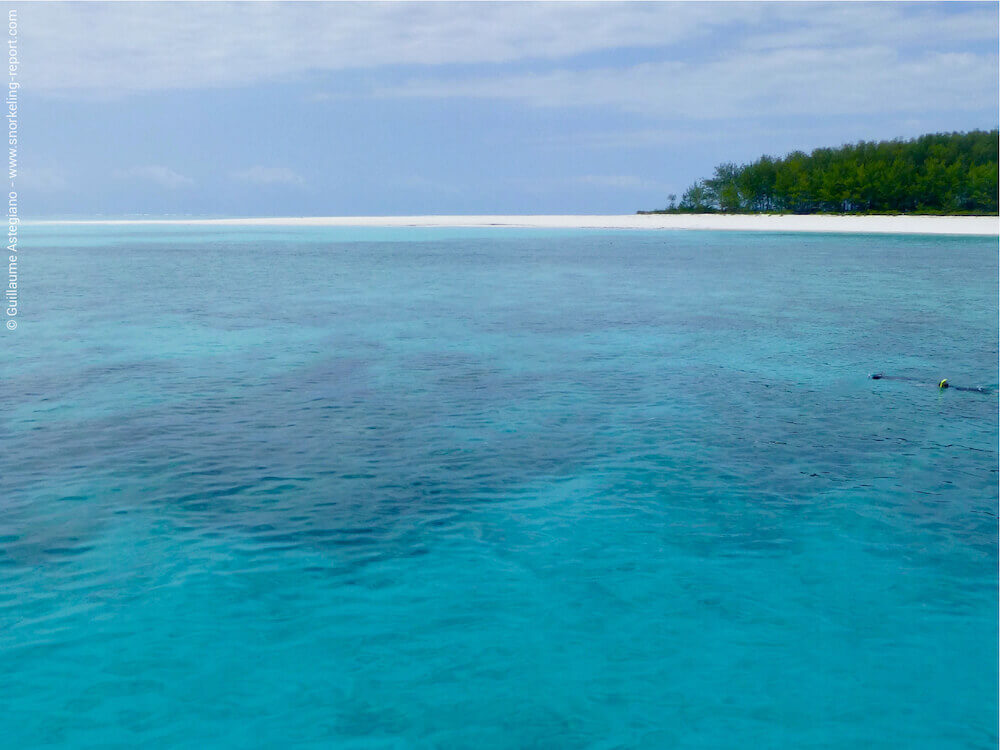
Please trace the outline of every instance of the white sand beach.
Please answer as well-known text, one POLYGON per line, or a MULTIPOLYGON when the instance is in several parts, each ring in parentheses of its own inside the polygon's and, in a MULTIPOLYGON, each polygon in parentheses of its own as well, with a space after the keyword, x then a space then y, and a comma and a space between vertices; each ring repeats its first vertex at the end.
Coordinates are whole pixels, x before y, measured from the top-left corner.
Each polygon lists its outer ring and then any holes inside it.
POLYGON ((847 233, 871 233, 1000 236, 1000 221, 997 217, 967 216, 858 216, 836 215, 630 214, 626 215, 546 215, 492 216, 488 215, 297 217, 200 219, 143 219, 24 222, 37 225, 83 224, 98 225, 156 225, 165 224, 219 226, 319 226, 422 227, 490 227, 682 230, 847 233))

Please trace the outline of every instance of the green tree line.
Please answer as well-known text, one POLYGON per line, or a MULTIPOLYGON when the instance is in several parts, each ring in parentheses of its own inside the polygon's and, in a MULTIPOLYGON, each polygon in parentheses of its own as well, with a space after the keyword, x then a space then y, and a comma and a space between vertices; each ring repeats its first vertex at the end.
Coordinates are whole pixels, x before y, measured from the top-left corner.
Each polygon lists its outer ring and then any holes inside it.
POLYGON ((780 158, 764 156, 747 165, 727 163, 717 166, 712 177, 693 184, 678 201, 670 195, 670 205, 663 212, 701 213, 706 212, 748 213, 771 212, 802 213, 891 213, 998 214, 998 154, 1000 130, 978 132, 929 134, 914 139, 856 143, 836 148, 819 148, 808 154, 798 150, 780 158))

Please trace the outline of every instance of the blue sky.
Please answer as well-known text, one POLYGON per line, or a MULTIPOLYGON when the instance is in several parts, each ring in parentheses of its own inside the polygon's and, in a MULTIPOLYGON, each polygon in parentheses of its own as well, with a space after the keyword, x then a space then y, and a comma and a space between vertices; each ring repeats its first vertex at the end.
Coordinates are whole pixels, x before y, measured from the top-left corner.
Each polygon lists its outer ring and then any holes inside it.
POLYGON ((719 163, 859 140, 914 136, 926 132, 995 128, 998 121, 998 5, 994 3, 185 3, 77 3, 18 4, 21 37, 21 204, 27 217, 165 215, 376 215, 452 213, 627 213, 661 206, 719 163))

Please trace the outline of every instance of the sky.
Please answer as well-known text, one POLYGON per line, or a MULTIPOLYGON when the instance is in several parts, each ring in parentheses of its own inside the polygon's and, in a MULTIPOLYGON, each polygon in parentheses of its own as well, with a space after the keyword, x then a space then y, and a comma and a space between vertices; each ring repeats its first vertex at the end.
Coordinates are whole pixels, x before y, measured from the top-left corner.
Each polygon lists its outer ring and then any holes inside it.
POLYGON ((660 208, 719 164, 843 143, 998 127, 998 3, 567 2, 187 3, 17 3, 20 47, 20 168, 17 187, 24 217, 234 216, 615 213, 660 208))

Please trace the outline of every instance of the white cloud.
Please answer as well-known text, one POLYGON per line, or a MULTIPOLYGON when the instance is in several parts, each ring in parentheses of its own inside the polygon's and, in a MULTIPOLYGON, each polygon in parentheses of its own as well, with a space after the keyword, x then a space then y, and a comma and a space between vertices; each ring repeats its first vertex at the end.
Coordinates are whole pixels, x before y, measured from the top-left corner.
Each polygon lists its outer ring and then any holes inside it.
POLYGON ((61 170, 50 167, 33 167, 29 166, 18 173, 17 184, 21 188, 33 191, 46 193, 63 191, 69 188, 70 184, 68 178, 61 170))
POLYGON ((396 178, 389 178, 388 184, 406 190, 410 190, 423 193, 444 193, 453 194, 462 192, 462 188, 453 184, 429 178, 419 175, 404 175, 396 178))
POLYGON ((743 46, 748 49, 770 49, 794 47, 830 48, 877 45, 903 49, 933 48, 981 42, 995 45, 998 35, 995 4, 983 3, 945 8, 950 3, 845 2, 817 3, 805 5, 794 3, 775 4, 775 18, 785 22, 785 27, 780 29, 763 26, 747 37, 743 46))
POLYGON ((623 190, 654 189, 660 187, 658 183, 652 182, 633 175, 587 175, 571 179, 570 181, 579 184, 596 187, 623 190))
MULTIPOLYGON (((888 3, 847 2, 829 3, 628 3, 100 3, 36 3, 21 8, 22 41, 32 60, 23 70, 26 90, 60 96, 112 96, 148 91, 249 85, 325 72, 386 66, 410 66, 401 84, 399 68, 389 78, 372 73, 357 77, 348 94, 324 91, 303 95, 312 102, 337 102, 357 96, 508 99, 536 107, 592 107, 678 122, 763 116, 906 115, 933 112, 983 112, 997 108, 996 4, 888 3), (635 64, 615 65, 613 57, 577 57, 618 49, 648 50, 631 56, 635 64), (468 74, 468 64, 478 64, 475 75, 468 74)), ((258 184, 301 184, 301 178, 280 168, 253 167, 237 177, 258 184)), ((188 183, 178 174, 146 177, 172 187, 188 183)), ((647 139, 658 141, 654 122, 647 139)))
POLYGON ((592 132, 576 132, 572 131, 555 134, 549 134, 529 140, 534 143, 540 143, 550 148, 589 149, 658 148, 668 145, 686 144, 712 141, 718 136, 714 129, 670 128, 645 128, 643 129, 621 129, 592 132))
POLYGON ((604 107, 661 117, 714 119, 745 116, 749 114, 808 115, 880 113, 935 110, 975 111, 996 106, 997 54, 927 52, 915 57, 905 57, 883 46, 832 50, 794 48, 741 53, 707 63, 671 62, 647 63, 627 67, 584 70, 563 69, 544 73, 464 78, 424 78, 380 90, 380 96, 439 98, 457 97, 515 99, 540 107, 604 107))
POLYGON ((33 3, 20 8, 23 47, 31 52, 31 63, 22 69, 26 86, 35 91, 119 94, 140 91, 247 85, 270 80, 284 80, 308 72, 345 70, 387 65, 432 65, 560 60, 577 55, 621 48, 712 47, 719 34, 731 34, 718 42, 732 60, 746 59, 747 50, 768 51, 802 48, 827 50, 876 47, 898 50, 949 47, 958 50, 971 42, 997 42, 996 6, 988 2, 946 9, 941 4, 855 3, 568 3, 79 3, 33 3))
POLYGON ((101 91, 107 93, 249 84, 317 70, 341 70, 395 64, 499 63, 527 59, 552 59, 621 46, 658 46, 687 40, 738 19, 758 16, 760 10, 751 5, 731 7, 723 13, 692 3, 257 3, 43 3, 27 5, 20 10, 23 47, 32 49, 32 66, 24 65, 25 85, 36 91, 101 91))
POLYGON ((569 190, 576 192, 592 189, 596 192, 607 194, 655 191, 667 191, 667 185, 657 180, 645 178, 634 174, 587 174, 589 175, 566 176, 534 177, 530 179, 516 178, 509 181, 510 186, 523 193, 539 195, 564 194, 569 190))
POLYGON ((118 179, 135 180, 152 183, 167 189, 175 189, 195 184, 193 180, 176 172, 168 167, 160 165, 136 166, 125 170, 116 170, 112 175, 118 179))
POLYGON ((238 180, 248 182, 257 185, 299 185, 304 184, 303 178, 291 169, 286 167, 276 167, 254 166, 247 169, 234 172, 233 177, 238 180))

